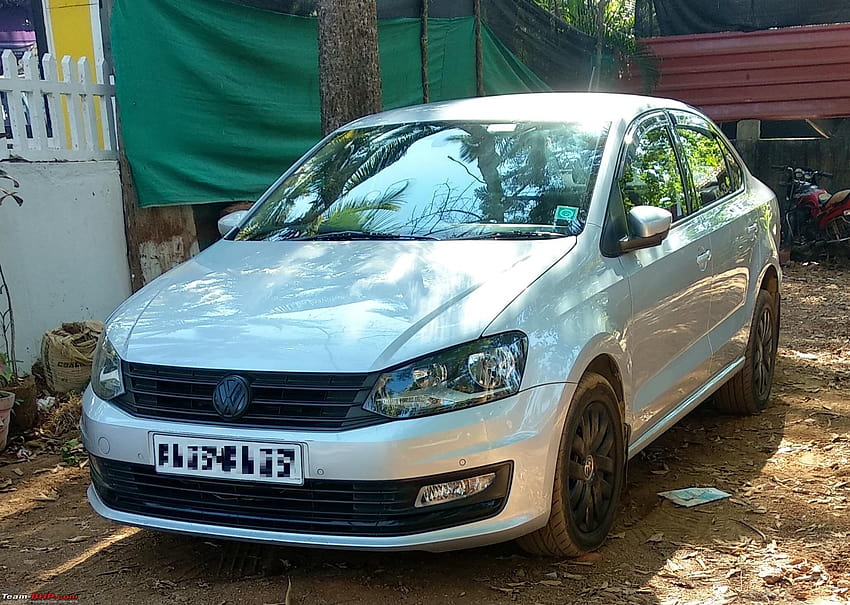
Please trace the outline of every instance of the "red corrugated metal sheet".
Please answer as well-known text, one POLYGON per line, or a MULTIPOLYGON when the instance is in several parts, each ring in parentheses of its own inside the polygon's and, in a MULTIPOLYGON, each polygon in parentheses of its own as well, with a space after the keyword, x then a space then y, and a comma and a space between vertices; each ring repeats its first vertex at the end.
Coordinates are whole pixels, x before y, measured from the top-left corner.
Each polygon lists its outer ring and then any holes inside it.
MULTIPOLYGON (((746 33, 740 32, 663 37, 644 40, 661 59, 661 76, 653 95, 676 98, 702 109, 716 121, 747 119, 781 120, 792 119, 850 117, 850 24, 799 27, 746 33)), ((636 92, 640 90, 639 82, 625 83, 625 88, 636 92)))

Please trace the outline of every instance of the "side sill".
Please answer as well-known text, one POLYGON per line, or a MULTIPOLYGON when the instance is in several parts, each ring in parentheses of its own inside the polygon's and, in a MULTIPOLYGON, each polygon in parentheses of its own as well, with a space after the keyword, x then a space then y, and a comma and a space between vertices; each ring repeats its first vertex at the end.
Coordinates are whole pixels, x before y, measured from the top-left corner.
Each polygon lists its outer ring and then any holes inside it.
POLYGON ((672 410, 660 421, 628 446, 628 457, 632 458, 651 443, 694 408, 704 401, 728 379, 744 365, 745 359, 742 357, 727 366, 719 372, 715 376, 678 406, 672 410))

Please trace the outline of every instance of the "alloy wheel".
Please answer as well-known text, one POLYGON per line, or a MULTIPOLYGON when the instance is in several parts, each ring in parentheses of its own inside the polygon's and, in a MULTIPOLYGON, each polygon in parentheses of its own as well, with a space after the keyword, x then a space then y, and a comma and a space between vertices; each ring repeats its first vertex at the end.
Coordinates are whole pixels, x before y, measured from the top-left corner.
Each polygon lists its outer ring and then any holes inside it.
POLYGON ((616 456, 614 450, 616 443, 613 421, 606 408, 601 402, 593 401, 586 406, 576 429, 570 452, 568 486, 570 507, 577 529, 584 533, 591 533, 597 530, 604 521, 613 501, 616 466, 616 456))
POLYGON ((774 357, 774 333, 772 313, 770 308, 765 307, 759 318, 755 334, 753 374, 754 385, 759 399, 764 401, 769 395, 773 373, 774 357))

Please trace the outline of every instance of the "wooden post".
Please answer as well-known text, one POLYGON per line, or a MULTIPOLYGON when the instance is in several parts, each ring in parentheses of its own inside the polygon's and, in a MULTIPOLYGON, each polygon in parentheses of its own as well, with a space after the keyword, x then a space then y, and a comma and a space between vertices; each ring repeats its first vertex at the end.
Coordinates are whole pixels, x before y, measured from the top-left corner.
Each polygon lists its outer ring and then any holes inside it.
POLYGON ((51 52, 48 44, 48 40, 46 32, 46 24, 44 6, 44 0, 30 0, 30 5, 32 13, 33 23, 33 27, 36 37, 36 47, 38 58, 41 59, 46 53, 51 52))
POLYGON ((421 73, 423 96, 423 103, 428 103, 430 100, 430 89, 428 69, 429 65, 428 54, 428 28, 429 6, 429 0, 422 0, 421 19, 421 36, 420 40, 421 52, 421 73))
MULTIPOLYGON (((64 112, 60 98, 60 95, 54 92, 49 92, 45 94, 49 114, 51 118, 51 128, 55 146, 59 150, 63 150, 69 147, 64 120, 64 112)), ((59 78, 56 59, 52 54, 48 53, 42 56, 42 70, 45 82, 58 82, 59 78)))
POLYGON ((485 92, 484 84, 483 69, 482 29, 481 4, 481 0, 474 0, 475 30, 475 56, 476 78, 476 88, 477 96, 484 96, 485 92))

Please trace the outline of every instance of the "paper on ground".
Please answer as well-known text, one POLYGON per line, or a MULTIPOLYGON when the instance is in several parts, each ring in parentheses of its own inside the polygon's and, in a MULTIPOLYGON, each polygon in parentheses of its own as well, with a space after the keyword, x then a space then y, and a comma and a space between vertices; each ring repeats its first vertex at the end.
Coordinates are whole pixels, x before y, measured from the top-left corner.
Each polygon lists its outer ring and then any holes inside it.
POLYGON ((732 495, 712 487, 694 487, 662 492, 657 494, 681 506, 687 507, 691 507, 730 497, 732 495))

